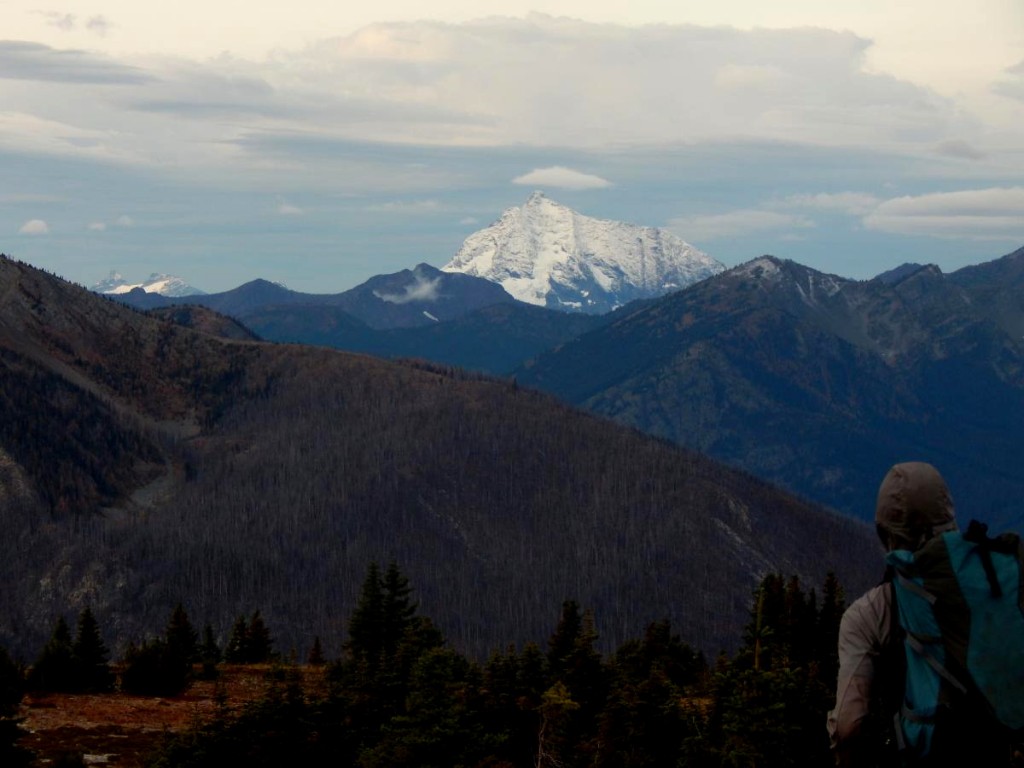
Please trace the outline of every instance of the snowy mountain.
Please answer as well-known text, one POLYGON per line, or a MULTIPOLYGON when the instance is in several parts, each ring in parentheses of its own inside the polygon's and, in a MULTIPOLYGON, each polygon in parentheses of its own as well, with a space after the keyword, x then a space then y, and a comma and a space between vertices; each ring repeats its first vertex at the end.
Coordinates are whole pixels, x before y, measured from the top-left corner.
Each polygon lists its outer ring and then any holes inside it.
POLYGON ((192 295, 202 295, 206 293, 188 284, 181 278, 166 274, 153 273, 144 281, 140 283, 130 283, 117 272, 112 270, 107 278, 89 287, 93 292, 105 294, 125 294, 139 287, 147 293, 155 293, 165 296, 176 297, 192 295))
POLYGON ((455 257, 441 269, 481 277, 500 284, 507 292, 520 301, 556 309, 602 314, 635 299, 656 297, 690 285, 725 270, 723 265, 666 230, 588 217, 545 197, 542 192, 534 192, 523 206, 508 208, 494 224, 469 236, 455 257))

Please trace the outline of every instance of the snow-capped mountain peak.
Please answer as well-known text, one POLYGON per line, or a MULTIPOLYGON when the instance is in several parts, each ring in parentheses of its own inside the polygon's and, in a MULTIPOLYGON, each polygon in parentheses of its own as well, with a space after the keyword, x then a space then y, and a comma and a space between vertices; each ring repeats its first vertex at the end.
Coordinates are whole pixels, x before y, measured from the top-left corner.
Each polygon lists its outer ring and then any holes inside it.
POLYGON ((450 272, 460 272, 496 282, 518 300, 551 308, 597 313, 604 313, 635 299, 657 296, 692 284, 723 270, 723 265, 666 230, 584 216, 536 191, 519 207, 508 208, 494 224, 469 236, 453 259, 441 269, 450 272))
POLYGON ((204 292, 188 284, 184 279, 167 274, 153 273, 143 282, 131 283, 115 270, 112 270, 107 278, 91 286, 90 290, 97 293, 118 295, 128 293, 139 287, 147 293, 154 293, 170 297, 178 297, 190 295, 204 295, 204 292))

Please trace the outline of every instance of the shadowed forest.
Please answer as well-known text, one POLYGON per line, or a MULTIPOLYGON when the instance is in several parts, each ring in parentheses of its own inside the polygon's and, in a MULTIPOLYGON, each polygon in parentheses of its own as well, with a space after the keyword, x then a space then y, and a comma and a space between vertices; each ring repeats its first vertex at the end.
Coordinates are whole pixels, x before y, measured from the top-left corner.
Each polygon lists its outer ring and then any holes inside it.
MULTIPOLYGON (((419 611, 410 583, 394 563, 382 571, 375 563, 368 569, 340 656, 329 659, 319 637, 305 652, 304 665, 323 668, 322 686, 304 686, 295 651, 281 653, 259 611, 237 617, 222 648, 208 625, 196 632, 181 604, 173 612, 162 635, 129 646, 115 676, 99 626, 89 609, 82 610, 74 637, 63 617, 33 664, 25 671, 0 652, 0 685, 4 695, 0 734, 0 761, 6 766, 30 765, 33 755, 21 746, 16 706, 24 691, 114 691, 136 695, 176 696, 196 678, 216 679, 223 664, 270 664, 263 695, 233 711, 222 704, 213 719, 168 737, 145 764, 157 768, 243 765, 463 766, 823 766, 831 764, 824 724, 834 691, 837 631, 844 606, 843 590, 830 574, 819 593, 777 573, 765 577, 751 596, 748 622, 736 653, 709 660, 684 642, 668 621, 652 622, 640 638, 628 640, 605 656, 598 649, 593 613, 572 600, 564 601, 557 624, 544 644, 511 645, 479 664, 451 648, 433 622, 419 611)), ((68 754, 67 765, 81 764, 81 755, 68 754)))

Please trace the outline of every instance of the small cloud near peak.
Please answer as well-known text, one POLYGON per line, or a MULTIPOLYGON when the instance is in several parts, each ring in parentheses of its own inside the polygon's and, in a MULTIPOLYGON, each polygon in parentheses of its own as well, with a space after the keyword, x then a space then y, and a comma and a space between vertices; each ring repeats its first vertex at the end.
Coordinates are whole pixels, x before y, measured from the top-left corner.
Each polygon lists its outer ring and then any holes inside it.
POLYGON ((414 301, 429 302, 437 301, 440 297, 440 278, 427 279, 416 273, 413 282, 405 286, 401 293, 386 293, 374 291, 375 296, 385 302, 399 305, 409 303, 414 301))
POLYGON ((25 222, 19 229, 19 233, 25 235, 44 235, 49 233, 49 226, 44 220, 38 219, 32 219, 25 222))
POLYGON ((612 182, 598 176, 585 173, 561 166, 552 166, 552 167, 536 169, 513 179, 512 183, 525 186, 544 187, 551 187, 574 190, 600 189, 612 186, 612 182))

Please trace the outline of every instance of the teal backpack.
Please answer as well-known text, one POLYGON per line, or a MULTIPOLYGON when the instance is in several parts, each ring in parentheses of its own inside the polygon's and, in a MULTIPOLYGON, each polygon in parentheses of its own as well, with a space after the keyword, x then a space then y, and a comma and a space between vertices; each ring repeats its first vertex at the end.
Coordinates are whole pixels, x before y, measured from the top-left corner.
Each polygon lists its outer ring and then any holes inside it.
POLYGON ((952 765, 972 755, 971 765, 1016 765, 1014 755, 1024 740, 1024 543, 1013 533, 989 539, 986 526, 973 520, 966 533, 950 532, 933 538, 917 551, 898 550, 888 553, 887 562, 893 570, 893 591, 899 625, 894 634, 904 645, 905 675, 903 703, 895 718, 896 740, 905 763, 952 765))

